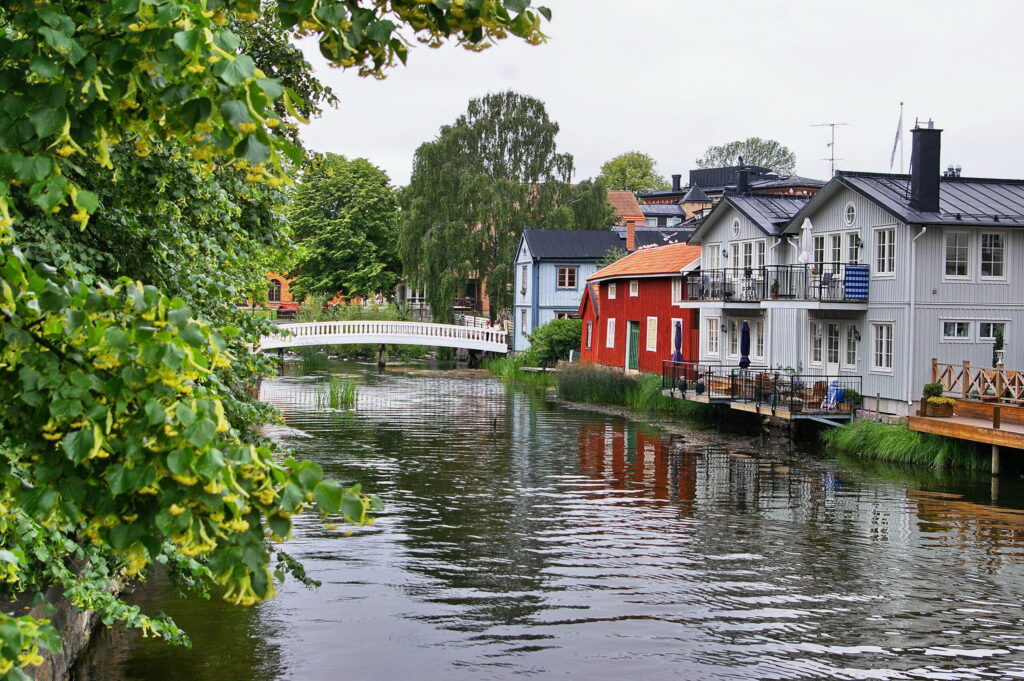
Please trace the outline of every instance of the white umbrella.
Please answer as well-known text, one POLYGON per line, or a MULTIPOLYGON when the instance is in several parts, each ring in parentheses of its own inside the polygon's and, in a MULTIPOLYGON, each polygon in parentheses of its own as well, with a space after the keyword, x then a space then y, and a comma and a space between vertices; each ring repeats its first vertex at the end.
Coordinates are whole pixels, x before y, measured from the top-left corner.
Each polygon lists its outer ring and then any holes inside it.
POLYGON ((799 263, 803 264, 807 264, 812 261, 814 256, 813 247, 813 226, 809 218, 805 218, 801 226, 800 241, 800 250, 797 258, 799 263))

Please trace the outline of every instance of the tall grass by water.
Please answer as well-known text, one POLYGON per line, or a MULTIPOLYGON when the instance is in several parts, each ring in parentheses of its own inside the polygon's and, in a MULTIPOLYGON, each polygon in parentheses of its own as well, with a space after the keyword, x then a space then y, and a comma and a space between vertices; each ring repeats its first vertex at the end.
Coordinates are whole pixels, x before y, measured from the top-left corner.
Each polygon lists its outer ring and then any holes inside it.
POLYGON ((358 392, 357 382, 353 378, 331 375, 326 383, 318 384, 316 395, 316 403, 318 408, 329 407, 333 409, 349 408, 355 405, 358 392))
POLYGON ((893 425, 864 420, 859 420, 845 426, 828 430, 821 435, 827 448, 836 454, 853 455, 901 464, 913 464, 939 468, 953 467, 971 470, 990 470, 991 461, 988 451, 982 446, 953 438, 915 432, 903 425, 893 425))
POLYGON ((615 369, 598 365, 584 364, 564 367, 557 374, 558 395, 563 399, 576 402, 626 406, 639 412, 664 414, 697 421, 709 421, 715 412, 710 405, 667 397, 662 394, 661 377, 651 374, 631 375, 615 369))
POLYGON ((500 377, 506 383, 521 383, 544 386, 554 386, 556 381, 556 373, 549 371, 525 371, 524 368, 530 366, 532 362, 529 353, 509 355, 489 359, 480 364, 482 368, 500 377))

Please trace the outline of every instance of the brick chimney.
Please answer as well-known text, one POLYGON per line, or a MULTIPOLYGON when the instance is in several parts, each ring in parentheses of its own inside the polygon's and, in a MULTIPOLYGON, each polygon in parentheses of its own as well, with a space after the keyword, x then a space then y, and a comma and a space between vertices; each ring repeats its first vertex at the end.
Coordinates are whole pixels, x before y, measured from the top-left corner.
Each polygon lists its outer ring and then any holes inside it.
POLYGON ((933 121, 929 120, 926 127, 918 126, 912 130, 913 139, 912 146, 910 207, 920 212, 939 212, 941 130, 934 127, 933 121))
POLYGON ((626 222, 626 251, 632 253, 635 249, 635 235, 636 237, 635 221, 630 220, 626 222))

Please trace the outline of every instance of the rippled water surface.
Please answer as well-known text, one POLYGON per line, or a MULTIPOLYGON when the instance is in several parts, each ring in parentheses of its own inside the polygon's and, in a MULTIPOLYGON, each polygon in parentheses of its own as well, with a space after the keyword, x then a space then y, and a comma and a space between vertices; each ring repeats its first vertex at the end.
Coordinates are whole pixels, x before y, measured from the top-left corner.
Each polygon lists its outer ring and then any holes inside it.
POLYGON ((1024 498, 1022 489, 1003 483, 993 506, 989 480, 915 479, 908 472, 864 469, 799 457, 760 454, 757 440, 709 433, 673 436, 616 417, 562 408, 537 395, 492 380, 373 374, 340 364, 333 370, 358 375, 361 385, 354 411, 318 409, 316 391, 324 376, 286 376, 264 384, 263 397, 283 410, 288 426, 274 429, 274 438, 321 463, 330 474, 381 494, 388 509, 375 525, 346 536, 301 518, 289 550, 323 586, 314 592, 289 581, 275 600, 248 610, 214 601, 180 600, 158 579, 133 595, 144 609, 171 613, 194 637, 193 650, 173 648, 114 629, 101 631, 77 670, 77 681, 377 680, 591 679, 980 679, 1024 677, 1024 513, 1005 504, 1024 498))

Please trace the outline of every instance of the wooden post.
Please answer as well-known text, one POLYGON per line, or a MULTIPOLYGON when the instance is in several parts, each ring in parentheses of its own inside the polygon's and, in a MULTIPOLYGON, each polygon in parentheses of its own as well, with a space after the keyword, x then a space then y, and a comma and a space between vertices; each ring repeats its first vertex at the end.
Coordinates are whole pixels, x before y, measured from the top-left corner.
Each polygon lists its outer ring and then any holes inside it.
POLYGON ((932 366, 931 375, 931 382, 938 382, 937 358, 932 357, 931 362, 931 368, 932 366))
POLYGON ((993 443, 991 453, 991 476, 997 476, 1001 475, 1000 446, 993 443))
POLYGON ((381 343, 379 347, 378 356, 378 368, 381 369, 386 368, 387 352, 386 344, 381 343))
POLYGON ((880 401, 880 393, 876 393, 876 419, 875 417, 876 422, 881 422, 880 401))
POLYGON ((968 396, 968 389, 970 382, 970 363, 968 360, 964 360, 962 366, 961 378, 962 388, 962 395, 965 400, 968 396))
POLYGON ((1001 429, 1001 407, 997 405, 993 407, 993 416, 992 420, 993 424, 992 427, 995 429, 1001 429))
POLYGON ((997 476, 992 476, 991 478, 990 495, 992 503, 998 502, 1000 489, 1000 478, 997 476))

